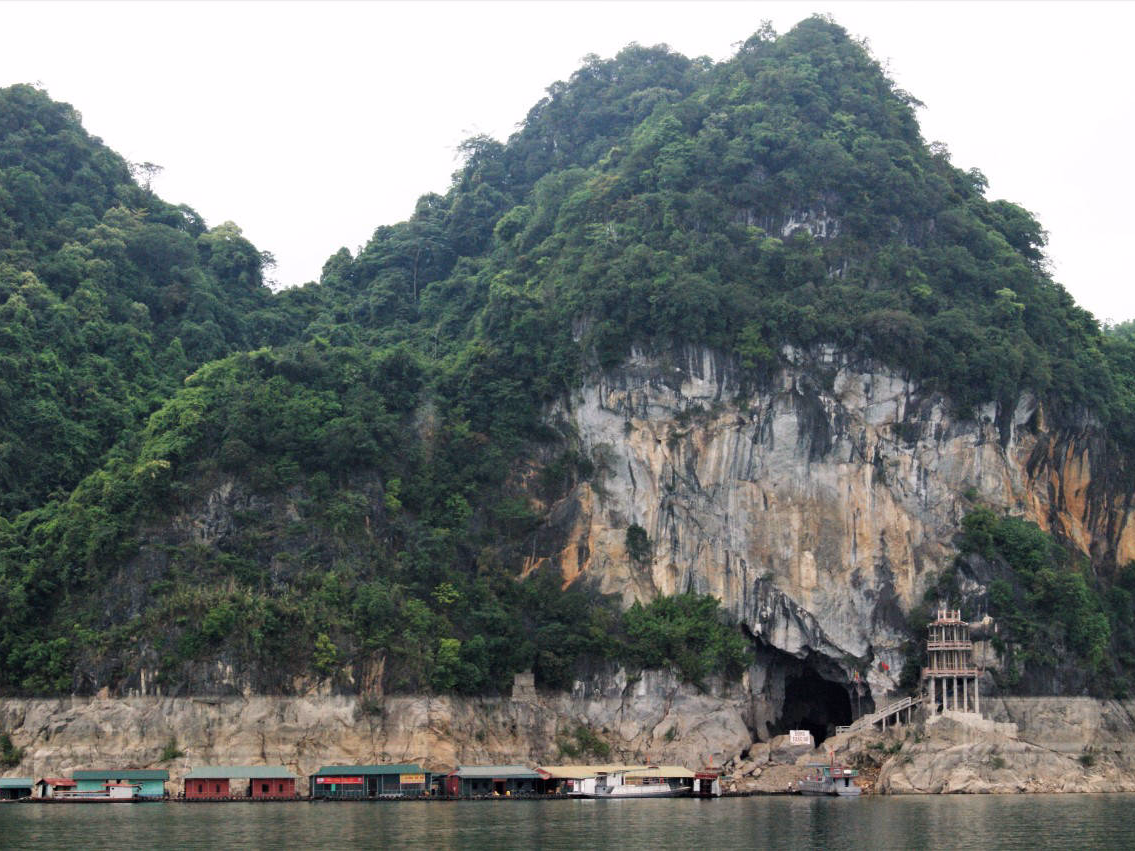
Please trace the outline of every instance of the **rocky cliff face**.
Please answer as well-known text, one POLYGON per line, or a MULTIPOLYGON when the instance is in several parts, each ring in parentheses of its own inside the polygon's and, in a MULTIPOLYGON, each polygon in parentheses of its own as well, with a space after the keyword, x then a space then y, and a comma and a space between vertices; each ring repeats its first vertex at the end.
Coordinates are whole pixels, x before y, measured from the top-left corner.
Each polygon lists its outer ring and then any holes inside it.
POLYGON ((179 780, 191 767, 210 764, 283 764, 304 776, 325 764, 346 763, 418 762, 433 770, 448 770, 458 764, 549 763, 595 759, 597 754, 580 753, 574 759, 560 747, 578 748, 580 727, 610 748, 610 760, 639 762, 649 760, 698 766, 711 761, 718 766, 749 748, 751 737, 742 716, 746 701, 726 693, 715 696, 680 685, 664 672, 648 672, 632 683, 623 672, 601 681, 579 683, 573 694, 528 695, 516 700, 508 698, 396 697, 367 701, 345 696, 170 698, 73 698, 57 700, 0 700, 0 726, 25 753, 23 761, 8 774, 38 776, 65 774, 74 769, 109 765, 168 768, 176 792, 179 780), (173 738, 186 755, 169 763, 158 763, 163 749, 173 738))
MULTIPOLYGON (((1078 546, 1101 564, 1123 563, 1135 555, 1129 494, 1112 482, 1104 441, 1089 425, 1050 430, 1036 400, 1026 395, 1010 410, 990 404, 973 419, 959 419, 944 399, 889 371, 833 351, 788 352, 790 364, 764 390, 748 391, 733 361, 707 348, 688 348, 676 359, 636 355, 621 368, 590 381, 551 415, 595 460, 597 474, 554 505, 526 569, 555 565, 569 581, 583 579, 629 601, 688 590, 713 593, 765 648, 761 664, 752 672, 753 722, 775 724, 808 676, 848 688, 856 669, 868 670, 866 699, 880 697, 897 684, 906 613, 955 556, 951 542, 971 497, 1017 512, 1078 546), (626 532, 631 524, 645 528, 653 547, 649 559, 637 561, 626 552, 626 532)), ((800 720, 814 720, 826 710, 803 697, 800 720)))
MULTIPOLYGON (((1120 488, 1105 442, 1091 424, 1051 428, 1036 400, 1023 396, 1011 410, 990 405, 970 420, 954 415, 947 400, 886 369, 830 350, 787 352, 789 364, 760 389, 746 387, 734 361, 707 348, 687 348, 675 357, 636 355, 620 368, 592 378, 547 416, 592 459, 595 473, 547 508, 548 520, 527 547, 526 571, 555 567, 570 581, 588 582, 629 602, 686 590, 714 593, 757 641, 758 657, 734 703, 752 734, 763 740, 791 728, 808 727, 820 736, 886 697, 902 668, 907 614, 954 558, 953 536, 973 497, 1021 514, 1078 546, 1103 567, 1135 558, 1129 493, 1120 488), (642 526, 652 546, 646 558, 627 553, 627 529, 642 526)), ((240 512, 263 514, 277 527, 297 519, 292 493, 268 504, 231 483, 221 483, 200 506, 161 530, 105 591, 109 603, 141 610, 139 594, 167 572, 162 536, 186 537, 207 545, 223 536, 240 512)), ((220 658, 194 666, 178 694, 314 693, 326 688, 322 681, 282 682, 279 671, 241 668, 232 659, 220 658)), ((162 693, 157 655, 147 650, 117 692, 142 696, 162 693)), ((342 689, 381 694, 381 658, 361 662, 342 689)), ((95 669, 87 692, 96 692, 111 674, 95 669)), ((288 581, 288 564, 280 562, 279 581, 288 581)), ((980 586, 980 570, 961 577, 980 586)), ((997 661, 982 644, 986 667, 997 661)))
POLYGON ((173 794, 190 768, 211 764, 283 764, 304 777, 327 763, 419 762, 432 771, 448 770, 457 764, 522 763, 533 765, 595 760, 596 754, 569 755, 562 746, 578 746, 581 727, 609 746, 611 761, 654 761, 698 766, 712 762, 730 774, 729 788, 749 792, 780 792, 806 772, 805 763, 826 759, 830 747, 838 760, 861 767, 864 781, 878 774, 873 791, 887 794, 1135 791, 1135 703, 1077 698, 1012 698, 990 701, 988 718, 948 713, 909 726, 837 736, 815 749, 788 745, 782 736, 769 743, 752 743, 743 718, 747 697, 726 691, 715 696, 680 686, 664 673, 649 673, 632 683, 621 673, 605 680, 578 684, 573 694, 530 694, 517 699, 395 697, 370 702, 346 696, 169 698, 151 697, 0 700, 0 725, 25 752, 21 763, 3 773, 13 776, 47 776, 112 765, 169 769, 173 794), (162 750, 173 738, 185 755, 161 763, 162 750))

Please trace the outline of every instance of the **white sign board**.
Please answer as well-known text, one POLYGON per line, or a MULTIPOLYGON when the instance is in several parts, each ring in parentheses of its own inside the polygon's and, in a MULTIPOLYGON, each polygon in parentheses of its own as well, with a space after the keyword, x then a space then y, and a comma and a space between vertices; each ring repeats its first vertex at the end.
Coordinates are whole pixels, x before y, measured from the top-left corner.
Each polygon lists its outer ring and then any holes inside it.
POLYGON ((812 734, 807 730, 790 730, 790 744, 795 745, 812 745, 813 743, 812 734))

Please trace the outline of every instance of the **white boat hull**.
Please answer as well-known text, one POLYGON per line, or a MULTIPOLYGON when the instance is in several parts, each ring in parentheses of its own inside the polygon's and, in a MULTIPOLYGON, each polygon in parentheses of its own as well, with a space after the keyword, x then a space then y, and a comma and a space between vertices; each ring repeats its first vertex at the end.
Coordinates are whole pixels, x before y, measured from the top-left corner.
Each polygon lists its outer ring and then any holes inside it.
POLYGON ((688 788, 673 788, 661 784, 644 786, 634 786, 624 785, 609 787, 597 787, 594 793, 586 793, 583 797, 599 799, 627 799, 650 798, 664 798, 689 796, 692 791, 688 788))

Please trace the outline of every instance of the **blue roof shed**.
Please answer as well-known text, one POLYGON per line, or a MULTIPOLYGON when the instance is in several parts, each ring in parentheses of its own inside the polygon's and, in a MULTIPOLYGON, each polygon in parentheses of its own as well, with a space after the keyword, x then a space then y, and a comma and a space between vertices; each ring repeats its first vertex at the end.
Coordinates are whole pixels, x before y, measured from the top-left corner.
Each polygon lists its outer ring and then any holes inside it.
POLYGON ((0 778, 0 800, 10 800, 28 797, 31 797, 34 784, 33 778, 0 778))
POLYGON ((486 765, 484 766, 460 766, 449 775, 450 782, 447 794, 465 797, 527 795, 538 793, 544 777, 540 773, 522 765, 486 765))

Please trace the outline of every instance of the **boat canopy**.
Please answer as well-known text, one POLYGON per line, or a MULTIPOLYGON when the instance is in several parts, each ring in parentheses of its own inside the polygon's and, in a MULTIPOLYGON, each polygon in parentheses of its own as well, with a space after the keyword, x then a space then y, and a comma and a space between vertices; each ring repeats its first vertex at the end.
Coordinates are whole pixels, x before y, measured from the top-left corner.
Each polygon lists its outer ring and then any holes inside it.
POLYGON ((679 778, 686 779, 694 779, 695 773, 689 769, 681 766, 652 766, 625 772, 627 777, 671 779, 679 778))
POLYGON ((586 779, 596 777, 600 774, 609 774, 640 770, 645 770, 648 766, 616 765, 578 765, 576 766, 538 766, 537 770, 541 772, 551 779, 586 779))

